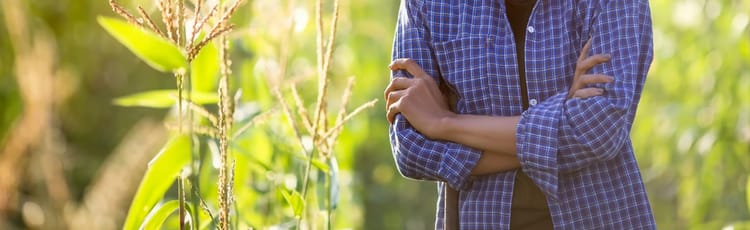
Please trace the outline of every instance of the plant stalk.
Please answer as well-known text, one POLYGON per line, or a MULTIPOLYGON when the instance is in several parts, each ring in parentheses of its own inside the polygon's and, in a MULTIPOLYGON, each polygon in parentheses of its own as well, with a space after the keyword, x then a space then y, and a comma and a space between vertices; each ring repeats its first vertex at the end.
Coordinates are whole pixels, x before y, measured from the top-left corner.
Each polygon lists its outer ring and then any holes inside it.
POLYGON ((179 210, 179 228, 180 230, 184 230, 185 228, 185 196, 183 178, 181 174, 177 179, 178 189, 179 210))
POLYGON ((230 219, 229 221, 230 198, 230 194, 232 194, 229 175, 230 175, 228 163, 228 134, 232 121, 232 115, 231 100, 229 96, 228 79, 230 72, 228 52, 228 42, 225 35, 219 36, 221 63, 221 76, 219 86, 219 106, 220 120, 219 124, 220 136, 220 155, 219 190, 219 206, 220 211, 219 216, 219 229, 229 230, 230 219))
MULTIPOLYGON (((330 173, 326 173, 325 182, 326 195, 325 199, 326 203, 327 215, 327 229, 330 230, 332 229, 332 221, 333 211, 331 198, 332 194, 332 188, 333 184, 331 183, 332 177, 332 172, 328 172, 330 173)), ((330 158, 326 158, 330 166, 332 162, 330 158)))

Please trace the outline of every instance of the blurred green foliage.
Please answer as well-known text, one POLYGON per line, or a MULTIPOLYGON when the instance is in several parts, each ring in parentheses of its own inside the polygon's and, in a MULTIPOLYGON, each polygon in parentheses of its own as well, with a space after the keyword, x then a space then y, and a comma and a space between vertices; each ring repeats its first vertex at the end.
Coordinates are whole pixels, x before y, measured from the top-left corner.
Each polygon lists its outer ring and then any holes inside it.
MULTIPOLYGON (((739 228, 750 226, 750 38, 750 2, 738 0, 652 0, 651 5, 654 24, 655 57, 631 135, 658 224, 661 229, 715 229, 734 224, 739 228)), ((168 111, 163 110, 117 107, 111 103, 114 98, 143 91, 174 88, 174 80, 143 63, 96 24, 95 15, 113 15, 106 1, 90 1, 85 4, 69 0, 52 1, 25 1, 33 33, 46 33, 55 38, 59 65, 73 73, 78 87, 73 96, 56 112, 72 158, 65 162, 67 177, 73 189, 74 199, 79 200, 101 163, 135 122, 145 117, 164 118, 168 111)), ((380 104, 347 124, 335 151, 339 165, 340 200, 335 216, 335 228, 374 229, 426 229, 433 226, 436 190, 433 183, 412 181, 401 178, 393 165, 387 134, 385 115, 380 104)), ((247 103, 240 109, 251 115, 277 105, 269 89, 299 79, 300 91, 306 101, 314 101, 316 86, 308 78, 314 74, 315 48, 312 1, 268 1, 254 0, 246 3, 232 21, 238 25, 232 36, 232 53, 235 90, 242 88, 242 101, 247 103), (290 58, 285 70, 289 79, 278 79, 280 53, 285 53, 290 58)), ((235 185, 237 208, 241 219, 256 226, 268 226, 289 220, 291 209, 284 201, 284 190, 273 190, 279 186, 293 187, 298 183, 303 161, 296 152, 291 128, 281 122, 271 122, 240 135, 234 148, 238 162, 249 162, 236 165, 236 180, 251 183, 235 185)), ((373 98, 380 98, 387 81, 390 49, 398 6, 398 0, 374 1, 352 1, 342 0, 342 13, 332 68, 332 86, 339 96, 348 76, 355 76, 357 82, 351 104, 358 105, 373 98)), ((13 71, 14 55, 3 24, 0 31, 0 138, 4 136, 23 110, 13 71)), ((202 185, 215 184, 216 173, 204 166, 200 180, 202 185)), ((130 10, 139 4, 154 11, 153 1, 141 0, 123 1, 130 10)), ((215 91, 216 85, 211 79, 193 84, 200 91, 215 91)), ((201 193, 215 201, 216 186, 201 186, 201 193)), ((216 144, 206 140, 202 148, 209 149, 216 144)), ((330 102, 334 107, 340 102, 335 99, 330 102)))
POLYGON ((750 220, 750 216, 745 196, 747 179, 750 174, 750 89, 750 16, 750 1, 706 1, 692 0, 670 1, 651 1, 654 26, 655 59, 650 72, 632 132, 633 142, 659 226, 665 229, 717 229, 734 222, 750 220))

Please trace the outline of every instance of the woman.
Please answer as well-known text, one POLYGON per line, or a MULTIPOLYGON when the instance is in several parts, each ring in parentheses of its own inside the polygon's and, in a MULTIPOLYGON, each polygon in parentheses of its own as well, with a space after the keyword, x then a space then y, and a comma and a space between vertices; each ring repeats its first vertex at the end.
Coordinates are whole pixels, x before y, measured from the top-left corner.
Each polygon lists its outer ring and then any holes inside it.
POLYGON ((402 4, 394 44, 393 78, 385 93, 387 104, 392 150, 400 172, 408 178, 441 181, 436 228, 489 229, 553 228, 558 229, 654 229, 655 224, 630 143, 629 132, 652 57, 651 23, 648 2, 644 0, 630 1, 603 0, 595 1, 438 1, 404 0, 402 4), (455 89, 457 95, 456 110, 451 111, 446 95, 439 86, 455 89), (589 50, 600 55, 588 56, 589 50))

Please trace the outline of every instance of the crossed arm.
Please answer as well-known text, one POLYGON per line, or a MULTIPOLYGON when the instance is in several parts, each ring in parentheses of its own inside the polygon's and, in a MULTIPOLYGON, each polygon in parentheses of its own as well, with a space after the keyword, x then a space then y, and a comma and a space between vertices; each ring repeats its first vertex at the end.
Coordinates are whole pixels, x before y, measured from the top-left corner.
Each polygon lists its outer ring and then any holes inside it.
MULTIPOLYGON (((429 76, 416 62, 410 59, 397 59, 389 67, 393 70, 404 70, 410 73, 415 78, 394 78, 384 93, 387 103, 386 107, 388 120, 393 124, 396 114, 402 114, 414 128, 430 139, 448 141, 457 143, 481 150, 483 153, 476 165, 472 170, 472 175, 481 175, 505 171, 521 167, 516 152, 516 128, 521 116, 504 117, 462 114, 458 114, 450 110, 448 95, 440 90, 433 77, 429 76)), ((577 63, 574 79, 567 97, 587 98, 602 95, 604 90, 588 86, 592 84, 613 82, 613 78, 602 74, 585 74, 596 65, 609 61, 609 55, 601 54, 588 56, 590 41, 582 50, 577 63)))
MULTIPOLYGON (((442 181, 458 190, 468 188, 470 175, 498 172, 519 167, 519 160, 526 174, 549 196, 556 197, 561 173, 575 172, 593 164, 613 159, 625 148, 629 148, 629 130, 653 55, 653 47, 649 6, 647 0, 625 1, 594 1, 580 5, 592 13, 585 18, 596 18, 583 26, 581 33, 591 35, 593 45, 591 53, 611 54, 612 58, 604 63, 594 65, 590 71, 616 77, 611 83, 593 85, 606 90, 606 94, 582 100, 573 99, 586 84, 580 79, 575 79, 570 91, 551 95, 519 117, 477 117, 452 113, 445 104, 434 80, 426 76, 439 74, 438 68, 425 26, 424 2, 418 0, 402 1, 393 49, 393 59, 410 58, 420 65, 402 65, 393 68, 408 70, 393 72, 393 85, 403 84, 389 91, 403 91, 401 96, 390 95, 388 107, 392 110, 389 116, 393 122, 389 132, 392 150, 397 167, 403 176, 414 179, 442 181), (410 71, 415 78, 407 80, 401 76, 410 71), (469 133, 482 132, 477 135, 464 134, 456 135, 462 131, 469 133), (421 66, 427 74, 420 74, 416 70, 421 66), (481 141, 483 137, 492 137, 491 142, 481 141), (487 161, 490 170, 482 171, 487 161), (501 166, 496 162, 511 162, 501 166), (480 129, 468 129, 477 125, 480 129), (457 132, 450 127, 461 129, 457 132)), ((575 71, 578 77, 587 71, 575 71)), ((577 70, 582 69, 579 61, 577 70)), ((582 98, 587 95, 577 95, 582 98)))

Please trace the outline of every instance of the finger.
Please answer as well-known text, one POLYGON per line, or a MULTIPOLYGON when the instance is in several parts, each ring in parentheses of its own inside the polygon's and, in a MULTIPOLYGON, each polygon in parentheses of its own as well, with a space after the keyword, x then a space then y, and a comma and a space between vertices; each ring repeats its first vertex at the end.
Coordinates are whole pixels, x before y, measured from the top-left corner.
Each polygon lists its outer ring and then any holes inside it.
POLYGON ((580 55, 579 56, 578 61, 581 61, 585 59, 588 55, 588 53, 590 49, 591 41, 592 39, 590 38, 585 44, 581 51, 580 55))
POLYGON ((392 70, 397 70, 401 69, 405 70, 411 74, 415 77, 420 78, 425 78, 429 76, 419 65, 417 62, 412 59, 404 58, 400 59, 397 59, 393 61, 389 67, 392 70))
POLYGON ((610 83, 614 81, 614 78, 610 76, 602 74, 589 74, 585 75, 582 75, 580 79, 579 80, 578 85, 581 86, 600 83, 610 83))
POLYGON ((391 68, 393 70, 399 69, 403 69, 410 73, 411 74, 416 78, 424 78, 428 76, 426 72, 421 68, 417 62, 412 59, 398 59, 392 63, 391 68))
POLYGON ((603 95, 604 91, 603 89, 597 88, 586 88, 582 89, 576 90, 573 97, 575 98, 579 98, 583 99, 596 96, 600 96, 603 95))
POLYGON ((384 92, 384 98, 387 99, 389 94, 394 91, 401 90, 405 89, 411 86, 414 82, 414 81, 415 80, 407 78, 399 77, 393 79, 384 92))
POLYGON ((387 110, 387 119, 390 124, 393 124, 395 120, 395 116, 400 113, 400 101, 397 101, 389 106, 387 110))
POLYGON ((582 89, 587 85, 603 83, 610 83, 614 81, 614 78, 610 76, 602 74, 587 74, 585 75, 577 76, 570 88, 567 98, 575 97, 575 92, 582 89))
POLYGON ((386 99, 386 109, 388 108, 394 103, 400 100, 406 93, 406 91, 404 90, 400 90, 398 91, 394 91, 390 92, 386 99))
POLYGON ((405 69, 408 67, 406 66, 415 65, 419 65, 413 59, 407 58, 398 58, 400 59, 396 59, 391 62, 388 67, 392 70, 405 69))
POLYGON ((609 61, 612 57, 608 54, 597 54, 584 59, 578 62, 576 66, 576 71, 580 73, 585 73, 595 66, 602 63, 609 61))

